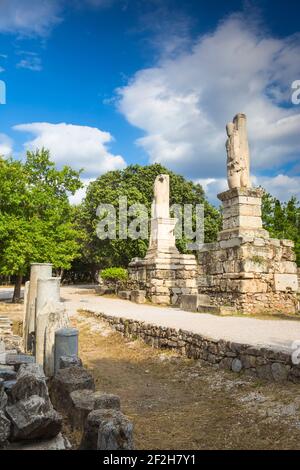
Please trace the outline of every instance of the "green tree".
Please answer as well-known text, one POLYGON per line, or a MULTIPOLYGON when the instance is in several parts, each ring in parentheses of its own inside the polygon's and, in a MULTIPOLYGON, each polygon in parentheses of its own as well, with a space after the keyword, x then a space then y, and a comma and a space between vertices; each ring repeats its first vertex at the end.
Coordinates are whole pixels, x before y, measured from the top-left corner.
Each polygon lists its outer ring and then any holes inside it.
POLYGON ((25 163, 11 159, 0 159, 0 275, 14 275, 16 279, 13 301, 19 300, 22 278, 27 273, 31 262, 51 262, 56 269, 68 269, 71 265, 72 260, 79 255, 79 245, 73 219, 74 210, 69 202, 68 196, 73 193, 82 186, 79 178, 80 172, 76 172, 66 165, 62 170, 58 170, 50 159, 49 152, 44 149, 40 151, 27 153, 25 163))
MULTIPOLYGON (((220 228, 221 218, 219 211, 209 204, 205 198, 204 192, 201 186, 185 179, 181 176, 170 171, 159 164, 155 164, 147 166, 132 165, 121 171, 111 171, 101 176, 89 185, 84 201, 78 210, 77 220, 80 230, 85 232, 82 240, 83 250, 83 263, 89 266, 92 273, 96 275, 98 269, 110 266, 121 266, 126 267, 131 258, 138 256, 144 257, 148 246, 148 240, 140 239, 135 240, 129 239, 123 240, 118 238, 114 240, 110 239, 100 240, 96 233, 96 227, 99 220, 96 216, 96 209, 100 203, 112 204, 115 208, 118 222, 119 210, 119 196, 127 196, 128 207, 136 203, 140 203, 147 207, 149 218, 151 213, 151 205, 153 197, 153 184, 156 176, 163 173, 170 175, 170 204, 190 204, 194 205, 203 203, 205 212, 205 241, 212 241, 216 239, 217 232, 220 228)), ((181 252, 186 252, 186 239, 178 240, 177 245, 181 252)), ((117 233, 119 228, 117 223, 117 233)))
POLYGON ((299 203, 294 195, 286 204, 281 202, 268 193, 263 195, 262 204, 262 216, 264 228, 268 230, 272 238, 286 239, 290 239, 294 241, 295 246, 296 260, 299 267, 300 265, 300 210, 299 203))

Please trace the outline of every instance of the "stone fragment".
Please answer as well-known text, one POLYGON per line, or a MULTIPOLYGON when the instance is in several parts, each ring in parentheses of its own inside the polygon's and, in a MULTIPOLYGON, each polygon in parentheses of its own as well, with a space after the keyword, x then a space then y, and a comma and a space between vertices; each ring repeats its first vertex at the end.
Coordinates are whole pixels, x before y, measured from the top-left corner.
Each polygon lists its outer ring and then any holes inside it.
POLYGON ((25 450, 34 451, 40 451, 44 450, 48 451, 53 450, 69 450, 71 447, 71 445, 67 438, 60 433, 55 437, 50 439, 39 441, 39 440, 32 442, 14 443, 10 445, 10 450, 16 450, 27 451, 25 450))
POLYGON ((111 409, 120 410, 120 397, 116 395, 99 392, 95 392, 94 397, 94 409, 111 409))
POLYGON ((17 375, 17 381, 13 386, 11 390, 11 399, 13 403, 17 402, 17 401, 26 399, 34 395, 44 398, 45 401, 49 401, 49 396, 44 373, 42 367, 37 364, 23 364, 20 368, 17 375))
POLYGON ((54 374, 60 367, 60 358, 63 356, 71 356, 78 357, 78 337, 79 333, 78 329, 69 327, 64 327, 55 331, 54 359, 54 374))
POLYGON ((84 427, 84 431, 80 447, 83 450, 100 450, 133 449, 132 430, 133 429, 132 425, 124 415, 119 411, 110 409, 102 410, 93 410, 88 416, 84 427))
POLYGON ((72 427, 79 430, 82 430, 88 415, 94 408, 95 399, 93 390, 89 389, 84 389, 82 390, 76 390, 70 393, 70 399, 71 403, 68 412, 69 417, 72 427))
POLYGON ((275 273, 274 275, 275 289, 277 291, 283 291, 290 290, 296 292, 297 292, 298 288, 298 279, 297 274, 287 274, 275 273))
POLYGON ((241 371, 242 367, 242 363, 238 358, 234 358, 236 359, 233 359, 231 368, 233 372, 239 373, 241 371))
POLYGON ((62 423, 62 418, 51 406, 49 409, 49 404, 41 397, 34 395, 29 398, 24 400, 21 400, 15 404, 6 408, 6 412, 12 423, 12 440, 25 440, 46 439, 54 437, 61 431, 62 423))
POLYGON ((130 300, 131 296, 131 292, 129 291, 119 291, 118 293, 118 297, 122 298, 120 299, 130 300))
POLYGON ((13 367, 11 366, 7 366, 7 368, 3 366, 0 366, 0 379, 4 379, 6 381, 10 380, 14 380, 16 377, 16 372, 15 372, 13 367))
POLYGON ((79 357, 75 356, 61 356, 60 359, 59 368, 62 369, 74 366, 82 367, 82 361, 79 357))
POLYGON ((146 291, 142 290, 132 290, 131 293, 131 300, 139 304, 145 303, 146 297, 146 291))
POLYGON ((10 421, 8 420, 3 411, 0 410, 0 448, 5 444, 8 439, 10 435, 11 425, 10 421))
POLYGON ((71 400, 70 395, 72 391, 79 390, 88 389, 94 391, 95 387, 94 380, 92 376, 85 368, 76 366, 72 366, 64 369, 59 369, 55 375, 52 382, 51 389, 51 396, 54 406, 58 409, 69 409, 71 404, 71 400))
POLYGON ((101 419, 98 431, 97 450, 133 450, 133 425, 120 411, 112 410, 103 411, 103 418, 101 419))
POLYGON ((272 372, 271 367, 269 364, 265 364, 257 367, 257 373, 259 378, 265 380, 271 381, 273 380, 273 376, 272 372))
POLYGON ((55 338, 56 332, 62 328, 66 328, 69 324, 69 320, 64 304, 55 302, 52 306, 48 306, 48 319, 46 328, 45 333, 45 339, 44 362, 44 368, 45 372, 48 377, 52 377, 55 373, 55 338))
POLYGON ((15 354, 7 353, 6 356, 6 364, 8 365, 12 365, 17 368, 18 368, 23 364, 30 364, 35 362, 35 358, 33 356, 24 354, 15 354))
POLYGON ((290 367, 284 364, 280 363, 273 363, 271 366, 271 371, 275 382, 285 382, 287 379, 290 367))

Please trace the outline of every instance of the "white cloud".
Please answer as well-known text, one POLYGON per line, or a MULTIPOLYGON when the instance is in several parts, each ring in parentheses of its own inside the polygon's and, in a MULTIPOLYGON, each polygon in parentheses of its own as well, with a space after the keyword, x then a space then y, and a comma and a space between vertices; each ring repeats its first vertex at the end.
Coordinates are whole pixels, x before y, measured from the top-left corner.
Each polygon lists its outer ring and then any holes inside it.
POLYGON ((290 176, 283 174, 279 174, 274 177, 257 177, 256 182, 270 193, 281 201, 288 201, 292 196, 296 196, 300 201, 300 176, 290 176))
POLYGON ((224 178, 226 161, 225 142, 226 138, 225 125, 238 112, 245 112, 248 117, 248 125, 252 163, 252 170, 256 173, 270 169, 282 168, 285 164, 296 161, 300 155, 300 107, 290 107, 291 82, 300 77, 300 35, 278 39, 264 33, 263 28, 252 23, 241 15, 232 15, 218 25, 215 31, 197 39, 192 47, 176 56, 166 58, 164 47, 163 55, 155 67, 140 70, 125 87, 119 89, 119 109, 131 124, 143 130, 146 134, 136 142, 148 153, 151 162, 161 162, 172 169, 195 179, 224 178))
POLYGON ((55 25, 61 21, 60 15, 61 9, 61 0, 0 0, 0 32, 7 33, 12 33, 27 36, 35 35, 40 36, 46 36, 52 28, 55 25))
POLYGON ((41 59, 36 53, 30 52, 22 52, 23 55, 24 53, 24 58, 23 58, 17 63, 17 67, 19 68, 23 68, 28 69, 32 71, 41 71, 42 69, 42 64, 41 59))
POLYGON ((34 123, 22 124, 14 126, 14 130, 25 132, 33 134, 33 138, 24 143, 25 150, 35 150, 43 147, 50 150, 52 159, 60 166, 66 164, 78 170, 83 168, 85 177, 90 177, 97 176, 108 171, 124 168, 126 164, 122 156, 109 153, 108 146, 113 139, 109 132, 104 132, 97 128, 63 123, 55 124, 38 122, 34 123))
POLYGON ((83 182, 83 187, 77 191, 76 192, 75 194, 70 196, 69 199, 70 203, 73 205, 77 205, 81 203, 81 202, 84 198, 85 197, 87 188, 90 183, 96 179, 94 178, 81 178, 82 184, 83 182))
POLYGON ((4 156, 6 157, 11 155, 12 154, 12 150, 13 144, 11 139, 6 135, 2 133, 0 133, 0 156, 4 156))
POLYGON ((114 4, 116 0, 0 0, 0 33, 9 33, 16 34, 20 36, 36 36, 45 37, 50 33, 54 26, 63 21, 64 12, 68 9, 73 8, 83 8, 87 7, 102 8, 107 8, 114 4))

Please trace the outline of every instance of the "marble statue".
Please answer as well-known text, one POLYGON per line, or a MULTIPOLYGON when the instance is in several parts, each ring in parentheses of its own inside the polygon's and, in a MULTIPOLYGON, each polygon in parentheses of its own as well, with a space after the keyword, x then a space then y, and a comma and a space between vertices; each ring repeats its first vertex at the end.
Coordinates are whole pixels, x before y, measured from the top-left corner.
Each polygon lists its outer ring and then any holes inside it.
POLYGON ((250 158, 247 133, 246 124, 246 114, 238 114, 234 117, 233 122, 228 123, 226 127, 228 138, 226 142, 227 160, 227 173, 228 185, 230 189, 237 188, 251 188, 250 177, 250 158))

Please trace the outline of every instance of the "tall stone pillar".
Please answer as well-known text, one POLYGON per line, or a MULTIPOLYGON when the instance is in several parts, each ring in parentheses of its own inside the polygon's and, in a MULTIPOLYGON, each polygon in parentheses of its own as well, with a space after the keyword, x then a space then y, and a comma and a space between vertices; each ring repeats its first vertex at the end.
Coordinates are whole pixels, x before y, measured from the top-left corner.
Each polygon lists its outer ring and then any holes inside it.
POLYGON ((144 259, 134 258, 129 265, 129 272, 130 280, 137 284, 138 288, 146 291, 147 298, 153 302, 159 304, 168 304, 179 305, 183 294, 197 294, 196 276, 197 266, 195 255, 181 254, 176 247, 174 231, 177 220, 174 218, 170 218, 169 203, 169 175, 158 175, 155 180, 154 185, 154 197, 152 207, 151 230, 148 250, 144 259))
POLYGON ((36 327, 35 334, 35 354, 37 363, 43 366, 44 364, 45 338, 45 333, 48 323, 50 314, 53 309, 46 308, 49 303, 52 305, 58 304, 60 300, 60 278, 56 277, 46 279, 38 279, 37 284, 36 314, 36 319, 35 323, 36 327))
POLYGON ((26 352, 29 352, 33 350, 33 340, 35 329, 35 310, 36 306, 37 284, 38 279, 48 278, 52 276, 52 264, 48 263, 31 263, 30 280, 30 284, 28 292, 28 299, 27 303, 25 316, 24 320, 24 347, 26 352))
POLYGON ((226 144, 227 154, 227 170, 228 184, 230 189, 218 195, 223 204, 223 229, 219 232, 217 242, 204 244, 198 255, 199 265, 199 293, 209 295, 211 301, 218 306, 230 305, 238 311, 249 313, 264 313, 268 312, 295 313, 298 308, 297 294, 298 286, 296 259, 293 249, 294 245, 291 240, 282 240, 270 238, 269 234, 263 227, 261 213, 261 207, 263 192, 262 188, 251 188, 249 177, 249 153, 246 129, 246 116, 239 113, 227 127, 228 139, 226 144))

